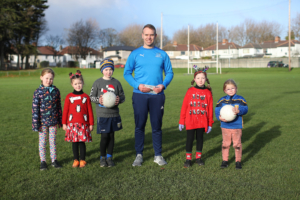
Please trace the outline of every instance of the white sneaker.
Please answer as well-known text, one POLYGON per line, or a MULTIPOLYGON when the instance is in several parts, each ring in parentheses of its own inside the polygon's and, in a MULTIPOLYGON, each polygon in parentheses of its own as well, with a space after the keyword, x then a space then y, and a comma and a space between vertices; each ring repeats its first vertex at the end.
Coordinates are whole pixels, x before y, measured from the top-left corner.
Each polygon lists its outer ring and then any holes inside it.
POLYGON ((163 165, 167 165, 167 163, 162 156, 154 156, 154 162, 161 166, 163 165))
POLYGON ((137 154, 136 158, 133 163, 132 166, 141 166, 143 161, 143 157, 142 154, 137 154))

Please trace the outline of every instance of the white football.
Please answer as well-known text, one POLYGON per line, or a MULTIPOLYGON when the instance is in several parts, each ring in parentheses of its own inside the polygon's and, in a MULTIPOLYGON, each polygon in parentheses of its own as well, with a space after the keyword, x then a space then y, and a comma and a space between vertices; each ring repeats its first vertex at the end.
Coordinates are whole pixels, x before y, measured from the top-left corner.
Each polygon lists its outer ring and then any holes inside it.
POLYGON ((221 117, 225 119, 228 122, 232 121, 236 118, 236 114, 234 114, 233 109, 234 107, 231 105, 226 105, 222 107, 220 111, 220 113, 221 117))
POLYGON ((108 92, 104 93, 102 97, 103 97, 103 104, 106 108, 110 108, 114 106, 115 104, 116 99, 116 95, 112 92, 108 92))

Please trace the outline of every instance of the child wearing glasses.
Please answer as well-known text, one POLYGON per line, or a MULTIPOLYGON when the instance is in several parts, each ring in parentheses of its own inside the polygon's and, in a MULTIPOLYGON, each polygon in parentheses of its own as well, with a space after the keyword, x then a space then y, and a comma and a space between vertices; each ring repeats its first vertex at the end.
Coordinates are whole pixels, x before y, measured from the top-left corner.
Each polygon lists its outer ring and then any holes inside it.
POLYGON ((243 115, 247 114, 248 108, 246 100, 241 96, 236 94, 237 90, 237 86, 234 80, 230 79, 225 81, 223 86, 223 90, 227 95, 221 98, 218 102, 215 109, 215 114, 217 119, 221 121, 222 139, 223 137, 222 146, 222 158, 223 160, 220 168, 224 168, 228 167, 228 163, 229 151, 231 144, 231 140, 233 143, 233 147, 235 150, 236 169, 242 169, 241 161, 242 155, 242 145, 241 141, 243 124, 243 115), (236 117, 233 121, 227 122, 220 114, 221 108, 226 105, 230 105, 234 106, 233 111, 236 115, 236 117))

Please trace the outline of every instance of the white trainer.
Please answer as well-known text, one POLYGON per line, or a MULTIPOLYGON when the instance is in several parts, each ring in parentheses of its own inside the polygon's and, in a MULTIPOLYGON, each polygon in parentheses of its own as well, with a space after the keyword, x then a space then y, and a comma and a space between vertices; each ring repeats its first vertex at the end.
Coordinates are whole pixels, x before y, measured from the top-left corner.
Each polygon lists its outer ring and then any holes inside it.
POLYGON ((136 158, 133 163, 132 166, 141 166, 143 162, 143 158, 142 154, 137 154, 136 158))
POLYGON ((154 156, 154 162, 161 166, 163 165, 167 165, 167 163, 162 156, 154 156))

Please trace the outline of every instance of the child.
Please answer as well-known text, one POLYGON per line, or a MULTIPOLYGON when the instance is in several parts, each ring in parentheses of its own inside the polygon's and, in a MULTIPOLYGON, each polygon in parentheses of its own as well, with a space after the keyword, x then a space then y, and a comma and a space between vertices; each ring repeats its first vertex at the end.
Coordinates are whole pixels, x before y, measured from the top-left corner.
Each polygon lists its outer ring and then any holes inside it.
POLYGON ((60 127, 62 126, 62 121, 61 102, 60 91, 53 85, 53 80, 55 75, 53 70, 49 68, 45 68, 41 73, 40 80, 41 78, 41 84, 38 89, 36 89, 33 96, 32 111, 32 130, 39 132, 39 153, 41 162, 40 166, 40 170, 47 170, 46 157, 46 153, 47 133, 49 132, 50 153, 51 161, 51 165, 56 168, 62 168, 59 164, 56 159, 56 137, 57 129, 56 124, 60 127))
POLYGON ((85 142, 92 142, 91 130, 93 130, 94 120, 92 108, 91 103, 89 96, 82 91, 84 81, 80 71, 78 69, 76 74, 69 73, 70 81, 71 79, 71 84, 74 89, 74 91, 66 96, 65 101, 62 120, 63 128, 66 132, 65 137, 65 141, 72 142, 72 148, 74 157, 74 161, 72 167, 75 168, 79 166, 80 168, 85 167, 86 163, 85 158, 86 153, 86 149, 85 142), (80 163, 79 160, 79 155, 78 153, 80 147, 80 163))
POLYGON ((184 127, 185 123, 187 132, 186 149, 186 160, 183 167, 187 168, 191 166, 192 153, 192 149, 194 138, 194 134, 196 131, 196 138, 197 142, 196 147, 196 163, 200 166, 205 164, 201 159, 202 155, 203 141, 203 135, 205 131, 208 134, 212 129, 213 119, 213 99, 210 84, 207 78, 206 70, 209 68, 205 66, 205 69, 198 69, 197 66, 194 66, 195 71, 193 80, 191 83, 192 87, 188 89, 184 98, 181 110, 180 118, 179 123, 179 129, 181 132, 184 127), (204 86, 207 80, 208 86, 204 86), (195 81, 197 86, 193 87, 193 86, 195 81))
POLYGON ((233 146, 235 150, 236 169, 242 169, 241 161, 242 153, 242 145, 241 141, 243 124, 242 116, 248 112, 248 107, 246 101, 243 97, 236 94, 237 90, 237 85, 232 79, 228 79, 223 86, 223 91, 228 95, 221 98, 218 102, 215 109, 215 114, 217 119, 221 121, 222 137, 223 137, 222 148, 222 156, 223 160, 220 168, 224 168, 228 167, 228 163, 229 151, 231 143, 231 139, 233 142, 233 146), (228 122, 220 116, 220 111, 222 107, 229 104, 234 106, 233 111, 237 116, 232 122, 228 122))
POLYGON ((114 132, 122 129, 121 116, 120 118, 118 104, 125 102, 125 97, 123 89, 121 83, 116 79, 112 77, 114 70, 114 64, 113 60, 105 58, 100 64, 100 70, 103 74, 103 77, 96 80, 93 85, 91 89, 90 97, 92 102, 96 103, 97 123, 97 133, 101 134, 100 149, 101 154, 100 159, 100 167, 112 167, 115 165, 112 158, 114 145, 114 132), (111 108, 107 108, 103 106, 103 100, 102 95, 106 92, 111 92, 115 93, 116 97, 115 105, 111 108))

